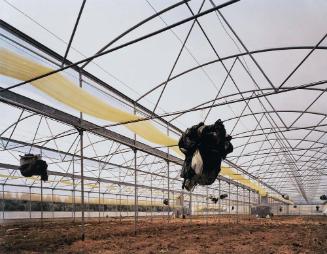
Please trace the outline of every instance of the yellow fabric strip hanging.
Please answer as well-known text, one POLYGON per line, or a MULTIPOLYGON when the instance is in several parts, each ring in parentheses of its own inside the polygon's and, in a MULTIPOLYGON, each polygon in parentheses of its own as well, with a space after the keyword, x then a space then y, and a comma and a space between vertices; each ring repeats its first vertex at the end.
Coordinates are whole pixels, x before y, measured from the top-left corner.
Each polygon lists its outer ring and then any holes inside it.
MULTIPOLYGON (((105 120, 113 122, 125 122, 142 119, 141 117, 128 113, 113 107, 82 89, 60 74, 58 73, 36 81, 30 82, 33 86, 60 102, 86 114, 105 120)), ((1 74, 23 81, 28 80, 32 78, 52 71, 52 69, 44 66, 22 56, 20 56, 5 49, 1 49, 0 54, 1 61, 0 66, 0 70, 1 74)), ((123 125, 139 136, 153 143, 165 146, 172 146, 177 144, 176 140, 168 136, 148 121, 142 121, 123 125)), ((180 154, 178 147, 172 147, 173 150, 180 154)))

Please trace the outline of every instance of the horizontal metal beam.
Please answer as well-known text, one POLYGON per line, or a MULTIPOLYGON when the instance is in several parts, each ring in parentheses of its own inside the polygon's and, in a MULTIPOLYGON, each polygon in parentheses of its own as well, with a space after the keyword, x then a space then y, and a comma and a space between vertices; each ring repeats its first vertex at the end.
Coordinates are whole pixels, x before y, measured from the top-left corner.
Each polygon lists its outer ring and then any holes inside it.
MULTIPOLYGON (((108 139, 127 146, 133 149, 135 149, 176 164, 179 165, 183 165, 183 160, 179 158, 159 150, 150 146, 134 140, 112 131, 92 123, 56 109, 26 97, 18 94, 11 91, 3 91, 0 95, 0 102, 1 102, 31 111, 50 118, 69 125, 73 126, 78 129, 86 130, 94 134, 108 139)), ((244 185, 219 175, 217 179, 219 179, 226 182, 245 189, 252 190, 244 185)))
POLYGON ((32 111, 37 113, 67 124, 73 126, 77 129, 88 131, 94 134, 108 139, 138 150, 169 161, 182 166, 183 160, 147 145, 124 136, 120 134, 107 129, 92 123, 56 109, 31 99, 16 93, 9 91, 3 91, 0 95, 0 101, 17 107, 32 111))
MULTIPOLYGON (((83 176, 84 180, 92 181, 97 182, 103 183, 107 183, 124 186, 134 187, 134 183, 131 183, 106 179, 87 176, 83 176)), ((66 173, 48 170, 48 175, 59 176, 73 179, 81 179, 81 176, 76 174, 66 173)), ((162 188, 153 186, 141 185, 143 184, 138 184, 136 185, 140 188, 147 189, 151 189, 161 191, 168 192, 168 189, 169 188, 162 188)), ((19 170, 18 166, 9 164, 1 163, 0 164, 0 168, 3 168, 13 170, 19 170)), ((169 191, 173 191, 174 193, 185 194, 183 195, 187 194, 184 191, 180 190, 172 190, 170 189, 169 191)), ((196 193, 192 193, 193 196, 204 197, 208 197, 204 194, 196 193)), ((238 186, 248 190, 252 190, 245 186, 242 187, 242 184, 238 184, 238 186)), ((44 187, 43 188, 52 189, 56 189, 58 188, 44 187)), ((231 180, 227 179, 222 178, 221 180, 226 181, 224 180, 230 181, 231 180)), ((25 187, 30 187, 35 188, 35 186, 26 186, 25 184, 25 187)), ((235 182, 232 183, 235 184, 235 182)), ((87 192, 89 191, 84 191, 87 192)))

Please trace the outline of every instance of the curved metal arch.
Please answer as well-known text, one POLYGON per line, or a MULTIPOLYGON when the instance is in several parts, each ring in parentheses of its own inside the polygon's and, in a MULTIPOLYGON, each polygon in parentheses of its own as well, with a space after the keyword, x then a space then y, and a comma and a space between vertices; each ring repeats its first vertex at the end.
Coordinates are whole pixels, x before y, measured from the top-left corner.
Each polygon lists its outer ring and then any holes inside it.
MULTIPOLYGON (((268 166, 270 165, 275 167, 278 166, 282 166, 286 163, 277 162, 277 161, 273 163, 265 162, 252 165, 251 164, 251 168, 254 168, 262 166, 268 166)), ((297 162, 300 163, 307 163, 308 161, 309 160, 301 160, 297 162)), ((323 160, 321 160, 316 158, 315 157, 313 162, 319 162, 323 160)), ((310 156, 304 155, 306 156, 303 156, 304 159, 307 158, 313 158, 310 156)), ((267 171, 261 170, 256 170, 255 172, 263 171, 260 173, 264 173, 267 171)), ((248 166, 244 164, 250 162, 248 161, 244 163, 243 162, 243 167, 248 167, 248 166)), ((301 172, 305 172, 308 170, 306 169, 302 170, 301 171, 301 172)), ((254 173, 254 171, 251 172, 254 173)), ((278 173, 277 171, 276 173, 278 173)))
MULTIPOLYGON (((104 46, 99 50, 95 53, 98 54, 100 54, 101 53, 113 44, 122 38, 126 35, 133 31, 137 28, 145 24, 155 18, 183 4, 187 4, 186 3, 191 0, 185 0, 181 1, 169 6, 166 8, 150 16, 131 27, 119 35, 104 46)), ((81 67, 81 69, 85 68, 93 59, 91 59, 83 64, 81 67)))
MULTIPOLYGON (((253 132, 253 130, 243 131, 245 132, 240 132, 236 134, 233 134, 233 139, 238 139, 251 137, 264 135, 268 135, 278 133, 278 131, 267 132, 263 132, 266 130, 270 130, 273 128, 269 127, 265 127, 267 128, 262 128, 255 131, 261 131, 260 133, 249 135, 241 136, 237 136, 239 135, 251 133, 253 132)), ((313 132, 326 133, 327 133, 327 131, 314 129, 314 128, 319 127, 326 127, 327 125, 327 124, 321 124, 323 125, 316 126, 298 127, 293 127, 289 129, 286 128, 281 126, 277 126, 281 131, 286 132, 294 132, 300 130, 309 130, 313 132)))
MULTIPOLYGON (((190 109, 193 110, 194 110, 200 107, 205 107, 206 104, 209 104, 215 101, 219 100, 224 99, 238 95, 242 96, 248 93, 253 94, 257 93, 255 92, 269 91, 266 93, 270 96, 273 91, 274 93, 274 89, 270 88, 265 88, 261 89, 256 89, 239 92, 223 96, 222 96, 218 99, 214 100, 210 100, 200 104, 190 109)), ((298 87, 297 90, 307 90, 318 91, 322 92, 326 90, 322 88, 310 87, 311 86, 307 87, 298 87)), ((171 122, 179 117, 185 113, 180 113, 169 120, 169 123, 172 123, 171 122)), ((313 82, 323 84, 327 82, 324 80, 319 80, 321 81, 313 82)), ((292 87, 283 87, 279 90, 288 90, 292 87)), ((312 83, 310 83, 310 84, 314 84, 312 83)))
MULTIPOLYGON (((266 156, 262 156, 254 159, 248 160, 242 163, 240 163, 240 166, 243 167, 248 167, 245 165, 243 165, 252 161, 253 161, 253 162, 258 160, 266 158, 269 155, 264 155, 266 156)), ((323 161, 323 159, 320 159, 320 160, 315 156, 311 157, 313 156, 304 155, 301 155, 302 157, 307 158, 307 157, 311 158, 315 157, 313 158, 317 159, 317 161, 323 161)), ((279 156, 277 155, 279 154, 273 154, 275 155, 271 155, 270 158, 275 157, 279 156)), ((327 153, 325 152, 320 152, 324 155, 326 155, 327 153)), ((280 163, 279 160, 278 163, 280 163)), ((318 154, 317 156, 319 156, 318 154)), ((272 164, 273 166, 273 163, 272 164)))
MULTIPOLYGON (((274 156, 280 153, 282 153, 282 151, 278 152, 267 152, 265 151, 269 151, 272 149, 270 148, 266 148, 264 149, 260 149, 260 151, 262 151, 266 152, 267 153, 260 153, 256 156, 263 156, 259 158, 265 158, 269 153, 272 156, 274 156)), ((315 152, 323 155, 327 155, 327 152, 318 151, 315 149, 321 149, 325 147, 325 144, 324 146, 316 147, 311 151, 315 151, 315 152)), ((259 150, 256 150, 246 154, 242 154, 243 159, 245 157, 255 156, 255 153, 259 150)), ((306 150, 303 148, 297 148, 293 151, 298 152, 296 151, 301 151, 306 150)), ((234 156, 229 156, 229 158, 235 158, 240 157, 236 155, 234 156)), ((290 147, 285 147, 290 149, 292 148, 290 147)), ((276 148, 279 149, 283 149, 281 148, 276 148)))
POLYGON ((277 110, 273 111, 264 111, 256 112, 249 114, 245 114, 235 117, 233 117, 222 121, 226 122, 234 120, 238 118, 242 118, 255 115, 262 114, 268 114, 285 113, 295 113, 302 114, 302 113, 306 114, 310 114, 322 116, 327 117, 327 113, 315 112, 311 111, 307 111, 293 110, 277 110))
POLYGON ((35 113, 31 113, 33 114, 23 117, 20 119, 16 121, 10 125, 1 133, 0 132, 0 137, 5 133, 12 127, 28 118, 32 117, 33 116, 38 115, 35 113))
MULTIPOLYGON (((213 60, 191 68, 173 76, 169 79, 168 80, 157 85, 145 93, 140 97, 136 100, 136 102, 140 101, 143 98, 162 86, 167 82, 168 86, 169 82, 186 74, 194 71, 200 68, 216 63, 235 58, 238 58, 243 56, 256 54, 263 53, 279 51, 298 50, 308 50, 313 49, 316 47, 314 46, 290 46, 288 47, 282 47, 268 48, 259 50, 255 50, 247 53, 247 52, 232 55, 213 60)), ((315 50, 327 50, 327 46, 319 46, 315 48, 317 49, 315 50)))
MULTIPOLYGON (((302 141, 311 142, 317 144, 326 145, 325 143, 314 140, 308 139, 304 138, 306 139, 292 138, 287 138, 287 140, 294 141, 302 141)), ((263 141, 268 142, 265 140, 255 140, 257 141, 248 142, 245 144, 243 144, 239 146, 234 147, 234 150, 240 148, 241 148, 248 145, 255 144, 261 142, 265 142, 263 141)), ((268 139, 271 141, 286 140, 286 138, 278 138, 280 139, 273 138, 268 139)))
MULTIPOLYGON (((243 164, 248 163, 252 161, 254 162, 259 160, 262 159, 263 159, 267 156, 262 156, 262 157, 251 160, 249 160, 241 164, 243 165, 240 166, 244 167, 249 168, 249 166, 243 164)), ((314 156, 315 160, 314 162, 318 163, 322 161, 323 161, 316 157, 315 158, 314 156)), ((269 158, 273 158, 278 157, 278 155, 273 155, 269 158)), ((264 170, 258 170, 257 168, 256 172, 264 172, 264 170)), ((302 163, 307 163, 311 160, 308 159, 307 161, 303 161, 302 163)), ((274 166, 275 163, 271 163, 271 166, 274 166)), ((255 166, 254 167, 254 168, 259 166, 257 165, 255 166)), ((251 172, 251 174, 254 174, 254 172, 251 172)), ((310 156, 303 156, 305 157, 309 157, 310 156)), ((303 171, 307 171, 305 170, 300 170, 303 171)), ((312 158, 312 157, 309 158, 313 159, 312 158)))

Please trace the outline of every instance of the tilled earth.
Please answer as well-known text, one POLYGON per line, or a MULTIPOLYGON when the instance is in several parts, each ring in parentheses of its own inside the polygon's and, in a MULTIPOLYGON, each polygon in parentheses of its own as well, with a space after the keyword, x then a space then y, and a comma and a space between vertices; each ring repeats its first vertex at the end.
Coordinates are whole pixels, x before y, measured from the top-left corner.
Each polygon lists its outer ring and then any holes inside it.
POLYGON ((139 221, 136 236, 134 232, 134 225, 132 220, 125 220, 121 222, 117 219, 98 222, 94 221, 88 221, 85 226, 86 238, 85 242, 80 240, 81 232, 80 222, 44 222, 42 226, 40 222, 26 223, 12 223, 1 226, 0 237, 0 253, 187 253, 191 254, 200 253, 327 253, 327 217, 313 216, 291 217, 281 216, 271 219, 239 218, 238 224, 236 218, 218 217, 206 219, 204 218, 172 219, 168 222, 167 218, 150 221, 139 221))

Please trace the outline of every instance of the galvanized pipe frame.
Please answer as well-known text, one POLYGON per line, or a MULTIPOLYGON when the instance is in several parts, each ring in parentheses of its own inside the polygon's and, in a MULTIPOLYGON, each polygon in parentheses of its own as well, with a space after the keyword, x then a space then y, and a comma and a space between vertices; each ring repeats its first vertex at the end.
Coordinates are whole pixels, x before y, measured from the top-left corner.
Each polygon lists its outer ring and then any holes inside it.
MULTIPOLYGON (((196 21, 202 32, 209 43, 211 48, 215 53, 215 54, 219 60, 221 58, 204 30, 201 25, 199 21, 196 18, 196 21)), ((227 74, 238 91, 239 93, 241 92, 238 86, 233 78, 231 74, 225 65, 223 61, 220 62, 227 73, 227 74)), ((250 100, 245 101, 245 106, 241 113, 238 117, 237 121, 234 126, 233 130, 242 116, 246 108, 249 108, 250 112, 253 113, 253 111, 249 105, 250 100)), ((264 75, 266 78, 270 83, 274 89, 275 89, 270 81, 261 68, 254 59, 251 54, 250 56, 253 60, 257 66, 264 75)), ((258 89, 259 89, 259 87, 251 75, 243 64, 239 59, 240 58, 237 58, 242 65, 255 84, 256 84, 258 89)), ((252 114, 256 121, 257 121, 257 125, 261 127, 261 121, 263 118, 259 120, 252 114)), ((243 44, 241 40, 240 42, 246 51, 248 52, 244 44, 243 44)), ((264 108, 264 106, 261 101, 259 97, 258 99, 260 103, 264 108)), ((270 141, 271 140, 266 137, 266 141, 268 141, 271 145, 270 141)), ((264 97, 269 103, 272 107, 273 107, 268 100, 268 99, 264 97)), ((211 2, 214 7, 214 4, 211 0, 211 2)), ((189 7, 189 9, 192 14, 192 11, 189 7)), ((275 124, 274 120, 272 119, 273 123, 275 124)), ((240 96, 244 99, 243 95, 240 96)), ((220 15, 221 13, 217 11, 220 15)), ((265 114, 262 116, 266 116, 265 114)), ((251 136, 249 139, 252 138, 251 136)))
MULTIPOLYGON (((28 98, 22 96, 8 91, 4 91, 1 97, 0 101, 16 106, 25 108, 33 111, 39 114, 44 115, 48 117, 68 124, 74 126, 78 129, 87 130, 91 130, 94 134, 102 136, 131 147, 134 147, 134 141, 120 135, 121 134, 114 133, 106 129, 96 126, 93 124, 85 121, 81 121, 77 118, 65 113, 41 104, 28 98), (19 103, 16 102, 19 101, 19 103)), ((170 155, 167 156, 166 154, 156 149, 150 147, 139 142, 135 142, 135 148, 142 151, 153 155, 158 157, 175 163, 181 165, 183 161, 179 159, 170 155)))
MULTIPOLYGON (((163 159, 174 163, 178 165, 182 165, 182 160, 158 150, 136 141, 134 145, 134 140, 133 140, 111 131, 97 126, 84 120, 80 120, 80 119, 35 101, 10 91, 4 91, 1 95, 0 101, 15 106, 29 110, 67 124, 74 126, 78 129, 85 130, 91 129, 94 134, 107 138, 116 142, 121 143, 127 146, 136 148, 144 152, 163 159)), ((219 175, 220 179, 224 181, 230 182, 236 186, 241 184, 232 181, 219 175)))
MULTIPOLYGON (((215 53, 218 59, 220 59, 220 57, 211 42, 206 33, 202 27, 200 23, 196 18, 195 20, 200 28, 206 39, 209 43, 211 47, 215 53)), ((240 92, 239 88, 238 87, 224 63, 224 62, 221 61, 221 63, 226 71, 228 75, 232 81, 235 87, 237 88, 238 92, 240 92)), ((265 74, 261 68, 257 63, 254 58, 250 55, 253 60, 263 74, 270 83, 272 86, 272 84, 265 74)), ((160 100, 162 93, 167 85, 168 80, 169 80, 170 76, 169 77, 164 87, 158 100, 160 100)), ((192 10, 189 6, 190 5, 186 4, 192 15, 194 15, 193 11, 192 10)), ((247 72, 250 76, 254 82, 256 84, 257 84, 250 73, 247 70, 247 72)), ((242 41, 240 41, 242 45, 246 50, 248 53, 248 51, 242 41)), ((243 110, 241 114, 238 118, 238 120, 240 119, 243 114, 244 111, 243 110)), ((256 120, 258 123, 259 126, 261 121, 262 120, 258 121, 254 115, 253 115, 256 120)), ((248 106, 249 100, 248 100, 244 109, 248 106)), ((249 110, 253 113, 252 109, 249 106, 249 110)), ((265 98, 269 103, 271 106, 272 107, 273 107, 270 103, 267 98, 265 98)), ((270 143, 270 141, 266 136, 266 140, 270 143)), ((242 66, 246 69, 244 65, 242 63, 242 66)), ((274 119, 271 120, 273 121, 275 125, 275 123, 274 119)), ((211 0, 212 5, 214 5, 214 4, 211 0)), ((259 98, 258 99, 260 102, 262 104, 259 98)), ((244 99, 243 94, 242 97, 244 99)), ((258 84, 257 87, 259 88, 258 84)), ((273 86, 272 87, 275 89, 273 86)))
MULTIPOLYGON (((209 42, 210 46, 215 53, 215 54, 219 60, 221 58, 204 30, 201 25, 199 21, 196 18, 196 21, 207 41, 209 42)), ((228 77, 229 77, 240 94, 241 92, 238 86, 232 76, 230 72, 225 65, 223 61, 220 62, 227 73, 228 77)), ((236 126, 238 122, 241 118, 246 108, 249 108, 250 112, 253 113, 253 111, 249 105, 250 100, 245 101, 245 106, 241 113, 238 117, 237 121, 234 126, 233 131, 236 126)), ((259 90, 259 87, 255 81, 252 76, 247 70, 245 66, 243 64, 239 59, 240 58, 234 58, 239 60, 239 61, 247 72, 248 74, 257 86, 259 90)), ((262 128, 261 125, 262 118, 259 120, 252 114, 255 119, 257 122, 257 127, 258 127, 262 128)), ((267 79, 269 81, 270 81, 266 76, 262 69, 260 67, 251 55, 250 55, 257 66, 267 79)), ((268 141, 272 147, 272 148, 275 147, 271 145, 271 143, 270 138, 269 140, 265 133, 264 135, 266 136, 266 141, 268 141)), ((258 99, 260 103, 264 108, 264 106, 261 101, 259 97, 258 99)), ((248 51, 242 42, 241 43, 242 45, 246 50, 248 53, 248 51)), ((264 97, 269 103, 272 106, 268 100, 268 99, 264 97)), ((244 99, 243 95, 241 93, 241 97, 244 99)), ((190 12, 192 13, 192 11, 189 7, 190 12)), ((275 124, 274 120, 272 119, 273 123, 275 124)), ((251 136, 249 139, 253 138, 251 136)), ((262 116, 266 116, 265 114, 262 116)), ((211 3, 213 4, 212 0, 211 3)), ((271 82, 270 83, 272 86, 271 82)), ((215 100, 213 103, 214 104, 215 100)))
MULTIPOLYGON (((236 37, 239 42, 240 42, 242 46, 246 51, 248 54, 249 52, 244 44, 233 29, 225 18, 218 9, 216 12, 222 17, 224 21, 232 32, 236 37)), ((275 89, 276 89, 271 82, 262 69, 257 63, 251 54, 249 54, 251 58, 255 63, 270 85, 275 89)), ((300 183, 295 179, 301 192, 303 196, 307 201, 307 198, 305 192, 304 192, 302 183, 300 183)), ((300 65, 306 60, 307 56, 308 56, 318 47, 320 43, 327 35, 327 33, 320 42, 311 50, 309 55, 307 55, 305 59, 300 63, 300 65)), ((290 154, 286 157, 290 156, 290 160, 294 161, 294 157, 293 157, 292 153, 290 153, 288 149, 285 150, 290 154)), ((295 72, 298 67, 298 65, 295 70, 288 76, 288 78, 295 72)), ((279 116, 275 109, 274 108, 274 112, 279 116)), ((211 2, 214 7, 215 5, 212 0, 211 2)), ((294 166, 297 168, 296 164, 294 162, 294 166)), ((275 125, 275 121, 272 118, 272 120, 274 123, 275 125)), ((310 106, 304 111, 306 112, 310 106)), ((285 83, 284 81, 282 85, 285 83)), ((312 105, 314 102, 311 104, 312 105)))

